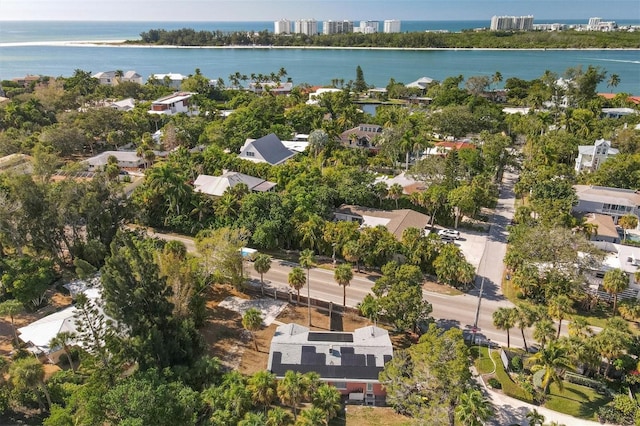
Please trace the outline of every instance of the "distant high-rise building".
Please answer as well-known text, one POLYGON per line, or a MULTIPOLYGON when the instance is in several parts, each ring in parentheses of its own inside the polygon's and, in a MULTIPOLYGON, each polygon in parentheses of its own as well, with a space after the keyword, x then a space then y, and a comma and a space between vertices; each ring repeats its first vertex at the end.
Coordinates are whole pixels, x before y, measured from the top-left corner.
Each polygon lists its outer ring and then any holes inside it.
POLYGON ((285 19, 280 19, 282 20, 275 21, 274 24, 274 33, 277 34, 290 34, 291 32, 291 23, 290 21, 285 19))
POLYGON ((597 17, 591 17, 589 20, 588 24, 588 28, 589 30, 593 30, 597 29, 602 19, 603 18, 597 17))
POLYGON ((301 20, 296 20, 294 26, 294 33, 307 35, 310 36, 318 34, 318 27, 316 19, 303 19, 301 20))
POLYGON ((327 35, 331 34, 350 33, 354 32, 354 26, 353 21, 346 21, 348 20, 340 21, 328 21, 323 21, 323 34, 327 35))
POLYGON ((384 23, 384 33, 400 33, 401 31, 401 21, 397 20, 385 20, 384 23))
POLYGON ((491 20, 491 25, 490 29, 493 31, 502 30, 519 30, 524 31, 533 29, 533 22, 534 18, 531 14, 527 16, 493 16, 491 20))
POLYGON ((357 29, 357 31, 355 27, 354 30, 356 32, 360 32, 366 34, 370 34, 377 33, 379 30, 379 22, 377 21, 360 21, 360 25, 357 29))

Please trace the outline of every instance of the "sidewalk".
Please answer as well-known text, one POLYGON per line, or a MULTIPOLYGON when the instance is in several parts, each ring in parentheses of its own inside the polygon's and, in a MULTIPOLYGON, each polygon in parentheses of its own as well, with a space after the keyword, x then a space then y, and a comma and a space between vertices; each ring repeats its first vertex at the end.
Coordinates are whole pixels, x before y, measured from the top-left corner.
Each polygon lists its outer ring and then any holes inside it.
MULTIPOLYGON (((487 387, 484 381, 474 368, 472 368, 472 373, 474 377, 482 387, 494 406, 495 413, 492 419, 485 424, 489 425, 502 426, 515 425, 528 426, 528 421, 525 415, 535 409, 539 413, 545 417, 545 425, 556 421, 559 425, 572 426, 602 426, 603 424, 599 422, 585 420, 561 413, 542 407, 530 404, 505 395, 487 387)), ((610 426, 615 425, 604 424, 610 426)))

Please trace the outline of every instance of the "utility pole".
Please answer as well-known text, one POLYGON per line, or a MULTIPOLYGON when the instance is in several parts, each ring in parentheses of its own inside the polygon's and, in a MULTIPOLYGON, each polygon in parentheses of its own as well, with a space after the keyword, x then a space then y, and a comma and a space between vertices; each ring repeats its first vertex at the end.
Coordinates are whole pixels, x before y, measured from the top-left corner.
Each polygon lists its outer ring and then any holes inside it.
POLYGON ((482 297, 483 293, 483 288, 485 279, 486 278, 482 277, 481 284, 478 297, 478 302, 475 317, 473 328, 472 332, 473 330, 472 344, 475 344, 475 340, 476 336, 480 310, 482 297))

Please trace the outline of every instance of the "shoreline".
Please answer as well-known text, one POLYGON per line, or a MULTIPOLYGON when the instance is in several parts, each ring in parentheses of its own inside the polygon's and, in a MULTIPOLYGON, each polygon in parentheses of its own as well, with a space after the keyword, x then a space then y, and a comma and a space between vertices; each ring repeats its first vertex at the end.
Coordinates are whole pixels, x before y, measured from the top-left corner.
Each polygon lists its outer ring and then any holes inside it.
POLYGON ((51 41, 17 42, 0 43, 0 48, 5 47, 92 47, 115 48, 172 49, 247 49, 251 50, 288 49, 313 50, 364 50, 397 51, 640 51, 640 47, 636 48, 541 48, 478 48, 474 47, 468 48, 461 48, 453 47, 441 48, 427 47, 423 48, 409 47, 358 47, 328 46, 261 46, 255 45, 249 46, 243 45, 221 46, 189 46, 167 45, 132 44, 125 44, 127 40, 85 40, 81 41, 51 41))

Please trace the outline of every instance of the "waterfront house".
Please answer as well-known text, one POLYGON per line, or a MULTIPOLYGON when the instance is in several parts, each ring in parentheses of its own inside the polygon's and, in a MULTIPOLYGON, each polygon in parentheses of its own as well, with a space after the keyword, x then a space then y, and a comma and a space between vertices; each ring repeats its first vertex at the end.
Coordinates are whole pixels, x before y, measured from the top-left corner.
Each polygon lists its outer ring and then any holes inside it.
POLYGON ((199 175, 194 182, 194 191, 217 197, 221 197, 227 189, 232 188, 239 184, 245 184, 251 192, 267 192, 272 190, 276 185, 276 183, 241 173, 228 171, 223 171, 222 176, 199 175))
POLYGON ((359 223, 361 228, 368 227, 383 226, 401 242, 404 230, 414 227, 422 230, 429 224, 430 220, 429 216, 410 209, 391 210, 390 211, 345 204, 340 206, 334 213, 335 219, 345 221, 355 221, 359 223))
POLYGON ((434 79, 433 79, 429 77, 422 77, 417 80, 413 82, 406 84, 405 87, 410 88, 414 88, 418 89, 424 94, 427 90, 430 84, 434 83, 434 79))
POLYGON ((143 83, 142 78, 142 76, 135 71, 131 70, 125 72, 121 79, 121 82, 129 82, 138 84, 142 84, 143 83))
POLYGON ((387 330, 373 326, 362 327, 352 332, 317 332, 296 324, 284 324, 277 327, 271 342, 267 369, 281 379, 288 370, 302 373, 315 372, 319 374, 321 380, 337 388, 345 398, 352 402, 357 402, 369 405, 384 405, 386 393, 378 378, 385 364, 393 358, 393 347, 387 330))
POLYGON ((578 156, 575 161, 575 173, 596 171, 604 161, 618 154, 619 150, 611 147, 611 141, 601 139, 597 139, 593 145, 585 146, 578 146, 578 156))
POLYGON ((290 94, 293 87, 293 82, 286 82, 282 83, 278 82, 251 82, 249 85, 248 90, 258 94, 265 92, 277 95, 285 95, 290 94))
POLYGON ((241 149, 239 156, 242 159, 255 162, 264 162, 273 165, 282 164, 297 153, 297 152, 287 148, 275 134, 272 133, 258 139, 247 139, 241 149))
POLYGON ((142 84, 142 77, 136 72, 132 70, 121 73, 117 71, 111 71, 99 72, 91 76, 99 80, 99 84, 102 85, 115 86, 123 82, 131 82, 139 84, 142 84))
POLYGON ((575 213, 596 213, 610 216, 616 225, 619 219, 624 215, 631 214, 636 216, 640 216, 640 195, 637 191, 626 189, 588 185, 573 185, 578 199, 578 204, 572 208, 575 213))
POLYGON ((311 105, 318 105, 320 98, 325 95, 323 94, 330 93, 334 93, 343 91, 342 89, 334 88, 327 88, 319 87, 313 92, 309 93, 309 98, 306 102, 306 104, 311 105))
POLYGON ((604 118, 611 118, 618 119, 630 115, 634 115, 640 113, 636 109, 625 107, 621 108, 602 108, 602 114, 604 118))
POLYGON ((181 88, 182 81, 186 79, 187 77, 181 74, 177 73, 168 73, 164 74, 153 74, 148 78, 153 81, 155 80, 160 83, 177 90, 181 88))
POLYGON ((172 94, 156 100, 152 102, 151 108, 148 112, 151 114, 166 115, 173 115, 181 113, 184 113, 188 115, 198 115, 198 110, 197 106, 191 103, 191 98, 196 93, 186 92, 176 92, 172 94))

